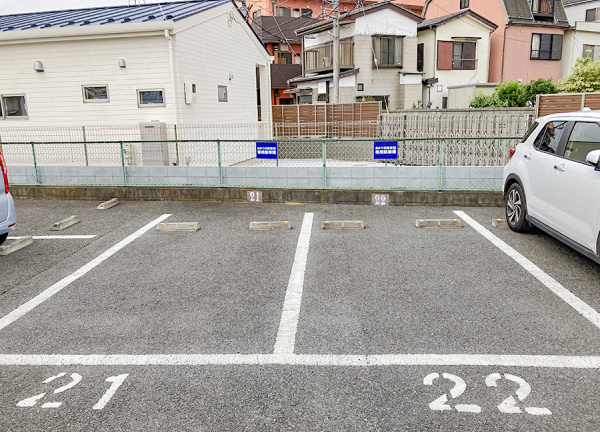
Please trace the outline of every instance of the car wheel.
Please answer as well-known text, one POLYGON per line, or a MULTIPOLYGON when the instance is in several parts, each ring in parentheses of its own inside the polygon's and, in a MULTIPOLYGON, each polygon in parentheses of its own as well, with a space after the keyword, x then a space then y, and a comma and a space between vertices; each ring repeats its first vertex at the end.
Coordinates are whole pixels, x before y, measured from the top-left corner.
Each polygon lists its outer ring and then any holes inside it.
POLYGON ((526 220, 527 212, 525 196, 521 186, 517 183, 513 183, 509 188, 506 195, 506 201, 505 205, 506 213, 506 219, 509 226, 514 232, 524 232, 529 230, 530 226, 526 220))
POLYGON ((2 245, 6 240, 8 236, 8 233, 6 233, 1 235, 0 236, 0 245, 2 245))

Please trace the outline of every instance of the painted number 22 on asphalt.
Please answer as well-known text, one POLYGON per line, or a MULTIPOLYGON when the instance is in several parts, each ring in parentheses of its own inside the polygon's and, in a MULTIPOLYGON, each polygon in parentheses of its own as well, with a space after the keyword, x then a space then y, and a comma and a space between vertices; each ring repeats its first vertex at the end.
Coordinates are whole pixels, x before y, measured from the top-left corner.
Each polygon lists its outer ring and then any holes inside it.
MULTIPOLYGON (((94 410, 102 410, 115 394, 118 389, 124 382, 127 378, 129 374, 123 374, 116 376, 108 377, 105 382, 111 383, 110 387, 93 407, 94 410)), ((83 377, 77 373, 70 374, 71 381, 65 385, 55 389, 52 394, 54 395, 62 393, 75 387, 82 381, 83 377)), ((43 392, 43 393, 24 399, 17 403, 17 407, 34 407, 45 396, 47 392, 43 392)), ((45 403, 40 407, 44 409, 51 408, 59 408, 62 404, 62 402, 54 401, 45 403)), ((67 375, 64 372, 48 378, 41 383, 45 384, 50 383, 67 375)))
MULTIPOLYGON (((447 394, 443 394, 429 404, 430 409, 434 411, 450 411, 454 409, 458 412, 481 413, 481 408, 479 405, 469 404, 455 404, 454 408, 448 403, 449 399, 447 394)), ((505 372, 504 379, 515 383, 519 386, 515 393, 519 401, 522 402, 528 397, 531 392, 531 386, 522 378, 505 372)), ((454 385, 450 392, 450 398, 456 399, 463 394, 467 387, 465 381, 460 377, 452 374, 442 373, 441 378, 451 381, 454 385)), ((515 398, 511 395, 500 403, 497 408, 500 412, 510 414, 521 414, 523 410, 519 407, 515 398)), ((547 408, 529 407, 525 407, 524 412, 533 415, 552 415, 551 411, 547 408)), ((497 387, 498 383, 503 377, 500 373, 492 373, 485 380, 487 387, 497 387)), ((425 385, 431 386, 436 379, 440 378, 440 374, 436 373, 431 373, 424 378, 423 383, 425 385)))

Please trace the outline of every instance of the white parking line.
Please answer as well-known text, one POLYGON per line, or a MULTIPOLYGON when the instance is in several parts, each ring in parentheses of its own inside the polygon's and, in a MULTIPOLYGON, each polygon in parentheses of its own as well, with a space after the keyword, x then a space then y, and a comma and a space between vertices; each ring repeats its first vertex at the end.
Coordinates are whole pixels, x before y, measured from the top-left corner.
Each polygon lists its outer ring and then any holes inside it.
POLYGON ((600 356, 558 356, 536 355, 466 355, 462 354, 452 355, 423 354, 361 355, 308 355, 286 354, 210 354, 138 355, 28 355, 6 354, 0 356, 0 366, 58 366, 73 365, 96 366, 192 366, 215 365, 287 365, 310 366, 349 366, 372 367, 395 366, 492 366, 538 368, 600 369, 600 356))
POLYGON ((288 354, 294 352, 296 333, 298 324, 301 305, 305 271, 308 253, 314 213, 305 213, 296 251, 295 258, 289 280, 277 337, 274 349, 274 353, 279 354, 288 354))
POLYGON ((8 326, 57 293, 87 273, 148 231, 155 228, 156 225, 171 216, 170 214, 165 214, 145 226, 118 243, 96 258, 73 273, 50 287, 35 297, 0 319, 0 330, 8 326))
MULTIPOLYGON (((53 236, 52 235, 48 236, 32 236, 33 240, 61 240, 82 239, 92 239, 98 236, 94 235, 57 235, 53 236)), ((8 237, 9 240, 17 240, 25 237, 18 236, 16 237, 8 237)))
POLYGON ((598 328, 600 328, 600 313, 569 291, 561 284, 545 272, 532 262, 496 236, 462 211, 455 211, 454 213, 506 254, 513 259, 548 288, 582 315, 598 328))

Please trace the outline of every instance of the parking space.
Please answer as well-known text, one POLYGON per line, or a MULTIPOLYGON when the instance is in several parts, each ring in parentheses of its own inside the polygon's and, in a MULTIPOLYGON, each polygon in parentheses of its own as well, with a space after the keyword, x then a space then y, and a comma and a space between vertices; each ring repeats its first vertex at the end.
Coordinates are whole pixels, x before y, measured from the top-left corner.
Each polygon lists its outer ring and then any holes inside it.
POLYGON ((490 226, 492 219, 504 216, 501 208, 395 207, 184 202, 128 202, 99 213, 92 202, 18 201, 19 235, 48 235, 51 224, 62 217, 78 214, 83 221, 60 234, 96 235, 89 239, 42 240, 1 260, 0 298, 0 404, 6 431, 58 430, 456 430, 491 431, 517 430, 598 431, 600 344, 596 310, 600 309, 599 267, 538 231, 524 236, 490 226), (461 229, 416 229, 414 220, 458 218, 465 220, 461 229), (153 225, 159 222, 200 222, 198 232, 156 232, 153 225), (322 221, 362 220, 365 230, 321 230, 322 221), (250 221, 289 221, 293 230, 250 231, 250 221), (533 264, 525 267, 475 227, 477 223, 533 264))

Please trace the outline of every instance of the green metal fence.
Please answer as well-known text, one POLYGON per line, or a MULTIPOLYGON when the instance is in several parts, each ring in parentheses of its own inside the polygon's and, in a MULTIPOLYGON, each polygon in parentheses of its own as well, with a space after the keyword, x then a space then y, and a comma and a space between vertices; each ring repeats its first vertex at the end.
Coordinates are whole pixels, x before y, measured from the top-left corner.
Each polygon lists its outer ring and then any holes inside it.
POLYGON ((502 186, 502 171, 509 158, 509 152, 520 140, 520 138, 492 138, 398 139, 398 157, 382 160, 374 158, 374 139, 276 140, 278 149, 278 159, 258 159, 256 153, 256 140, 203 140, 48 142, 5 142, 0 145, 9 166, 9 179, 12 184, 35 185, 124 185, 254 187, 341 189, 422 189, 499 190, 502 186))

